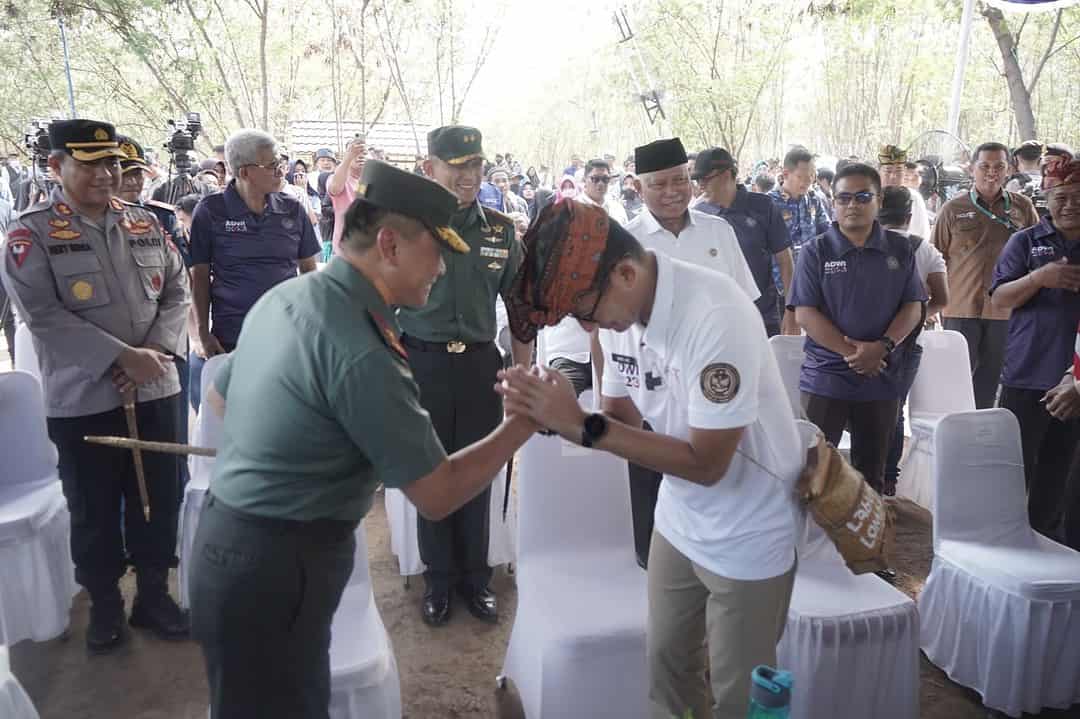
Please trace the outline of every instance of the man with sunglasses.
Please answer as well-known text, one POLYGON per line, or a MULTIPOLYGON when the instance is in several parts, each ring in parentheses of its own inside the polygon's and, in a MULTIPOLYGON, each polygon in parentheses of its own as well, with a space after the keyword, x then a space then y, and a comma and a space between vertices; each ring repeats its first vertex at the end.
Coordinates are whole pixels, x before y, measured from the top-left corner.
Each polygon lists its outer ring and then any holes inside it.
POLYGON ((611 182, 615 179, 610 163, 603 159, 592 159, 585 166, 583 179, 584 183, 583 192, 578 199, 604 208, 610 217, 625 227, 627 221, 626 212, 619 201, 611 197, 608 192, 611 182))
POLYGON ((567 381, 558 371, 513 368, 504 372, 500 390, 512 415, 529 417, 574 443, 611 453, 664 473, 648 561, 648 626, 649 716, 664 717, 746 717, 751 672, 756 664, 772 664, 785 623, 795 574, 795 520, 792 490, 804 456, 787 396, 759 314, 745 292, 731 277, 645 248, 597 208, 570 201, 545 209, 526 237, 527 254, 507 304, 511 329, 519 340, 529 341, 539 328, 572 316, 588 331, 598 329, 604 357, 601 414, 585 414, 567 381), (641 429, 647 419, 657 431, 641 429))
POLYGON ((288 279, 316 269, 321 246, 304 208, 297 200, 278 191, 285 167, 280 159, 275 138, 259 130, 246 129, 235 132, 226 142, 226 159, 233 177, 223 192, 206 197, 195 209, 190 234, 191 274, 197 336, 191 338, 192 349, 189 361, 191 375, 189 388, 193 396, 200 397, 202 367, 208 357, 232 351, 236 344, 244 318, 255 303, 267 290, 288 279))
POLYGON ((966 337, 973 378, 976 408, 983 409, 994 406, 1003 363, 1010 313, 1008 308, 992 304, 990 296, 994 267, 1011 235, 1037 223, 1039 219, 1031 201, 1024 195, 1004 189, 1009 170, 1008 148, 1000 143, 991 142, 980 145, 972 155, 973 187, 950 200, 939 211, 932 239, 946 261, 950 287, 950 302, 942 314, 945 329, 958 331, 966 337))
POLYGON ((875 168, 856 162, 838 169, 834 185, 834 202, 837 219, 826 232, 802 246, 789 303, 807 336, 799 384, 806 413, 833 445, 837 445, 846 426, 851 429, 851 461, 875 490, 882 493, 886 458, 897 421, 903 381, 904 361, 893 352, 919 324, 927 295, 917 272, 913 247, 906 236, 882 228, 877 219, 881 204, 882 182, 875 168))

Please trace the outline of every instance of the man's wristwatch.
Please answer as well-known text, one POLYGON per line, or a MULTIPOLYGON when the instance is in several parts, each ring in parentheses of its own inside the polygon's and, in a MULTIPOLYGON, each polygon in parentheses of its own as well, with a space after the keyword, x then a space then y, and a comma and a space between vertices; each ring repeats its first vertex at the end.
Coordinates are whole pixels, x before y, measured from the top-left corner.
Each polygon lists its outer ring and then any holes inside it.
POLYGON ((887 336, 882 336, 878 341, 884 345, 886 350, 886 354, 890 354, 896 349, 896 344, 891 338, 887 336))
POLYGON ((608 429, 608 420, 603 414, 597 413, 586 415, 583 426, 581 443, 585 448, 593 447, 606 433, 608 429))

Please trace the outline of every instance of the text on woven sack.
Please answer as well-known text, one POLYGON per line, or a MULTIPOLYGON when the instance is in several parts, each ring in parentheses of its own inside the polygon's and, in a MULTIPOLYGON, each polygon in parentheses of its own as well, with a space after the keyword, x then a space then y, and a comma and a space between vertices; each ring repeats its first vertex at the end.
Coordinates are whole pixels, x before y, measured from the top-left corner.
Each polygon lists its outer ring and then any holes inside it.
POLYGON ((882 503, 876 501, 872 493, 864 491, 861 501, 852 518, 845 527, 859 537, 859 542, 870 549, 874 549, 881 531, 884 525, 884 508, 882 503))

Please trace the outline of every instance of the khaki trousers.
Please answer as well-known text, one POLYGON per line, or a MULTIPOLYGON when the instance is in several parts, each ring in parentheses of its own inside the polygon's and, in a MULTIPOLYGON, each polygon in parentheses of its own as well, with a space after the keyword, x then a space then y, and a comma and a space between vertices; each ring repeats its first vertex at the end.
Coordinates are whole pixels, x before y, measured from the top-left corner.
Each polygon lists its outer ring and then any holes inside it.
POLYGON ((759 664, 776 666, 776 645, 783 633, 794 580, 796 566, 774 578, 752 581, 733 580, 711 573, 684 556, 658 532, 653 531, 648 566, 648 591, 649 609, 647 637, 651 716, 655 719, 682 719, 690 709, 695 719, 745 719, 748 709, 751 671, 759 664), (712 694, 705 678, 707 655, 712 694))

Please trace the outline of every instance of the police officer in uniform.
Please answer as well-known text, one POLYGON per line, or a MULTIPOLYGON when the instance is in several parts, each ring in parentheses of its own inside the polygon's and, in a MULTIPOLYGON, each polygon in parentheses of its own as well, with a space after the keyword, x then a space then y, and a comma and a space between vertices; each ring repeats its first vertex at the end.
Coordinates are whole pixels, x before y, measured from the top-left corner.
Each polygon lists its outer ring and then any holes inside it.
MULTIPOLYGON (((496 344, 496 294, 506 298, 522 257, 512 218, 478 203, 483 174, 484 157, 480 130, 465 126, 444 126, 429 132, 425 172, 457 197, 458 207, 449 224, 471 248, 467 255, 444 254, 447 271, 432 288, 430 301, 420 309, 403 309, 399 316, 412 369, 421 392, 421 402, 427 411, 446 450, 455 451, 485 436, 502 421, 502 401, 492 388, 503 362, 496 344)), ((422 611, 425 622, 435 626, 446 624, 450 615, 450 589, 457 588, 471 614, 484 621, 497 621, 497 602, 488 585, 492 573, 488 564, 489 494, 486 490, 450 517, 437 522, 418 517, 418 537, 421 557, 427 567, 425 574, 426 590, 422 611)), ((511 350, 516 364, 531 364, 532 346, 515 341, 511 350)))
POLYGON ((176 441, 180 385, 173 357, 182 355, 186 344, 185 321, 189 303, 188 282, 179 254, 167 240, 154 214, 116 199, 122 154, 113 125, 89 120, 69 120, 50 124, 50 167, 59 184, 47 199, 32 206, 12 225, 3 264, 3 278, 14 303, 33 336, 42 371, 49 435, 59 451, 59 472, 71 516, 71 544, 77 582, 88 590, 93 604, 86 641, 91 652, 105 652, 124 642, 124 605, 117 583, 125 571, 125 554, 137 571, 137 593, 129 622, 134 626, 148 627, 166 639, 188 635, 188 621, 167 592, 168 570, 174 565, 179 498, 178 461, 175 456, 146 454, 143 458, 150 508, 149 521, 141 511, 133 459, 128 451, 86 444, 84 435, 126 435, 128 431, 122 397, 134 391, 138 429, 143 440, 176 441), (124 530, 121 534, 121 505, 125 500, 124 530))
POLYGON ((511 417, 480 441, 448 457, 420 400, 392 307, 423 307, 451 255, 467 259, 471 249, 447 226, 459 203, 453 195, 429 180, 378 161, 367 162, 349 213, 338 253, 324 270, 278 285, 266 293, 247 315, 238 343, 207 392, 207 404, 224 416, 223 441, 195 540, 191 590, 193 635, 203 644, 214 719, 318 719, 327 717, 330 692, 329 653, 331 621, 352 570, 357 524, 370 509, 377 484, 401 489, 424 517, 441 519, 483 490, 536 427, 526 420, 511 417), (296 427, 306 430, 299 442, 296 427))

